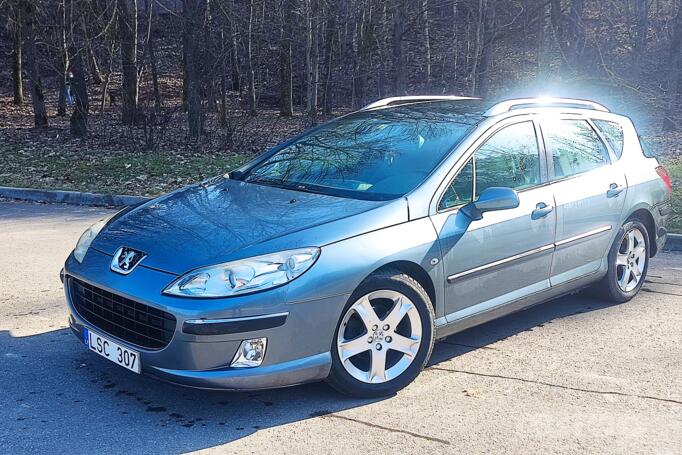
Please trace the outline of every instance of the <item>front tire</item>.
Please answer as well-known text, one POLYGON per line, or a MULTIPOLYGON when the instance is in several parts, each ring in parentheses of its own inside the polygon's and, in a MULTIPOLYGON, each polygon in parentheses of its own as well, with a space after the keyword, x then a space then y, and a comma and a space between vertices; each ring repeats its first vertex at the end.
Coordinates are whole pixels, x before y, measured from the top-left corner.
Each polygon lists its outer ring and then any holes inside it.
POLYGON ((332 366, 327 382, 341 393, 358 397, 380 397, 390 395, 410 384, 423 369, 431 355, 435 335, 433 306, 426 292, 418 282, 411 277, 397 270, 389 270, 369 276, 352 294, 341 315, 334 337, 332 349, 332 366))
POLYGON ((649 258, 649 247, 650 243, 647 230, 643 223, 637 219, 631 219, 624 224, 615 239, 608 256, 609 267, 606 276, 597 284, 601 295, 608 300, 617 303, 624 303, 633 298, 640 290, 644 282, 648 270, 649 258))

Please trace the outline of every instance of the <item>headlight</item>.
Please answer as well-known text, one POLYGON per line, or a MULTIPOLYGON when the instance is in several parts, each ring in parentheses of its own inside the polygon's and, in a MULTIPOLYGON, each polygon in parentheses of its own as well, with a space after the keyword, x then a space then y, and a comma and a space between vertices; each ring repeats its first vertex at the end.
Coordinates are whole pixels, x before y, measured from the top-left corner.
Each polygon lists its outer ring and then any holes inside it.
POLYGON ((81 264, 92 242, 109 220, 112 217, 107 217, 100 220, 91 226, 82 234, 77 243, 73 253, 76 260, 81 264))
POLYGON ((311 247, 285 251, 231 262, 193 270, 176 280, 163 291, 166 294, 189 297, 223 297, 260 291, 281 285, 291 281, 300 276, 313 265, 320 253, 320 249, 311 247))

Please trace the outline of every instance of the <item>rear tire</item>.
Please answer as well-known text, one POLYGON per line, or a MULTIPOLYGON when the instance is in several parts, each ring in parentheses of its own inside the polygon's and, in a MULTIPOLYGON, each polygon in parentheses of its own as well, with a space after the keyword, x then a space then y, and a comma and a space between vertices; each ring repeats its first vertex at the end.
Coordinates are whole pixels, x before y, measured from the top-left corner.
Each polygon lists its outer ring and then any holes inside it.
POLYGON ((338 391, 344 394, 357 397, 381 397, 393 394, 411 383, 423 369, 430 357, 434 343, 435 328, 433 307, 427 293, 416 280, 398 270, 388 270, 370 276, 354 291, 341 314, 334 336, 332 348, 332 366, 327 382, 338 391))
POLYGON ((639 219, 630 219, 620 229, 609 252, 608 259, 608 272, 595 287, 600 296, 612 302, 619 303, 627 302, 637 294, 643 285, 648 270, 650 245, 648 232, 644 224, 639 219))

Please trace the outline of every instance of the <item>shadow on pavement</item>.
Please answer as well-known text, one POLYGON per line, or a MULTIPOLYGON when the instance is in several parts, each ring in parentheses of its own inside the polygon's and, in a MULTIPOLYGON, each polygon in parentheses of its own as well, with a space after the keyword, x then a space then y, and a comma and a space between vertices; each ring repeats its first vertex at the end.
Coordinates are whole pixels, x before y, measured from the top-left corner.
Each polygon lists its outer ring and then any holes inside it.
MULTIPOLYGON (((67 328, 26 337, 14 337, 7 331, 0 332, 0 369, 2 377, 0 400, 0 442, 13 452, 53 451, 59 453, 94 453, 115 450, 121 452, 154 453, 182 452, 212 447, 242 438, 262 429, 369 404, 371 400, 353 399, 339 395, 323 383, 260 392, 236 393, 187 389, 133 374, 90 353, 79 343, 67 328)), ((434 365, 524 331, 530 330, 566 316, 605 308, 605 304, 588 297, 570 296, 517 313, 452 336, 436 345, 430 365, 434 365)))
POLYGON ((561 318, 602 309, 615 305, 595 298, 585 291, 579 294, 570 295, 538 305, 453 335, 445 339, 435 347, 429 365, 435 365, 479 348, 483 348, 498 341, 508 338, 522 332, 534 330, 561 318))

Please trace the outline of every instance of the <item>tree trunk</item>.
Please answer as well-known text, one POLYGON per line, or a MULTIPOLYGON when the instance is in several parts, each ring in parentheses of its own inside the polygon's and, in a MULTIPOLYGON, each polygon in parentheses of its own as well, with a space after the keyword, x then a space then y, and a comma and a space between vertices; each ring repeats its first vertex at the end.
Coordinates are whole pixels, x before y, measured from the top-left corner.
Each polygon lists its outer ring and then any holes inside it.
POLYGON ((73 76, 71 87, 74 98, 74 109, 70 119, 70 131, 73 136, 78 137, 86 137, 88 133, 88 122, 89 104, 86 81, 84 71, 83 59, 80 52, 75 52, 73 62, 71 69, 73 76))
POLYGON ((470 73, 471 89, 471 93, 474 95, 478 94, 478 83, 480 79, 479 72, 479 65, 483 47, 485 45, 484 40, 485 18, 486 4, 486 0, 479 0, 478 11, 478 18, 476 24, 476 31, 475 44, 473 54, 472 64, 470 73))
POLYGON ((427 87, 430 88, 431 84, 431 44, 429 22, 429 4, 428 0, 422 0, 422 4, 424 25, 424 48, 426 64, 425 78, 427 87))
POLYGON ((107 72, 104 79, 104 83, 102 89, 101 99, 100 104, 100 112, 104 111, 105 104, 109 86, 112 72, 113 70, 113 65, 114 43, 112 42, 108 49, 108 63, 107 72))
POLYGON ((551 54, 551 36, 552 34, 550 16, 550 8, 552 7, 548 4, 541 7, 539 11, 539 17, 537 27, 537 61, 536 78, 537 82, 544 84, 548 79, 550 71, 551 54))
POLYGON ((649 1, 634 1, 635 17, 635 31, 633 39, 633 68, 637 75, 639 75, 642 69, 642 61, 646 51, 648 28, 649 1))
MULTIPOLYGON (((234 20, 230 19, 229 23, 231 39, 231 50, 230 48, 231 56, 230 60, 231 62, 231 87, 233 91, 241 93, 241 76, 239 58, 238 37, 238 27, 234 20)), ((229 2, 230 10, 235 10, 236 8, 233 0, 229 2)))
POLYGON ((206 14, 207 0, 184 0, 183 7, 184 31, 183 38, 185 61, 185 71, 187 83, 187 104, 189 135, 192 138, 198 138, 203 132, 202 86, 202 66, 204 66, 202 48, 202 25, 206 14))
POLYGON ((403 46, 403 41, 405 32, 406 10, 406 5, 405 0, 396 0, 396 8, 394 13, 392 51, 393 55, 393 91, 395 96, 400 96, 406 94, 407 87, 405 71, 406 61, 403 46))
POLYGON ((293 86, 292 63, 292 40, 293 0, 283 0, 282 26, 280 32, 280 115, 288 117, 293 115, 293 86))
POLYGON ((334 40, 336 28, 336 6, 333 4, 327 12, 328 16, 326 25, 325 26, 325 74, 323 84, 322 94, 323 98, 322 103, 322 108, 324 116, 327 117, 331 116, 333 104, 332 100, 331 89, 334 62, 333 58, 334 50, 334 40))
POLYGON ((91 43, 90 39, 88 39, 86 44, 88 53, 88 59, 90 68, 91 76, 91 82, 96 85, 101 85, 103 81, 101 72, 94 49, 91 43))
POLYGON ((306 48, 306 69, 307 73, 306 110, 309 118, 312 124, 316 124, 317 120, 318 90, 319 66, 319 33, 318 0, 306 0, 306 9, 307 13, 306 24, 307 25, 306 36, 307 43, 306 48))
POLYGON ((220 110, 220 127, 227 127, 227 64, 225 56, 226 52, 225 45, 225 31, 221 28, 221 57, 220 72, 221 76, 220 83, 220 93, 221 97, 220 110))
POLYGON ((22 72, 22 43, 21 18, 20 14, 17 14, 16 23, 12 35, 13 39, 12 62, 13 101, 14 105, 23 105, 24 101, 23 79, 22 72))
POLYGON ((484 11, 484 16, 482 36, 482 41, 480 57, 480 62, 478 65, 476 87, 476 95, 483 98, 487 97, 489 91, 492 56, 494 50, 495 38, 495 27, 496 3, 492 1, 492 5, 486 5, 484 11))
POLYGON ((29 0, 23 2, 24 11, 26 32, 27 73, 34 112, 34 123, 35 127, 48 127, 48 119, 45 106, 43 89, 40 74, 40 70, 38 60, 39 58, 36 43, 35 18, 35 5, 29 0))
POLYGON ((247 105, 248 114, 252 116, 257 116, 256 105, 255 74, 253 64, 253 53, 252 49, 253 39, 254 2, 255 0, 250 0, 247 39, 247 74, 248 82, 247 105))
POLYGON ((65 116, 67 108, 66 103, 66 93, 68 80, 69 56, 67 41, 67 22, 66 1, 64 0, 59 1, 60 23, 59 35, 60 45, 60 65, 58 69, 58 75, 60 83, 58 95, 58 103, 57 116, 65 116))
POLYGON ((664 120, 664 130, 671 131, 680 127, 679 122, 680 100, 681 96, 680 91, 680 85, 682 81, 682 5, 680 5, 675 16, 673 27, 673 34, 670 46, 667 88, 667 114, 664 120))
POLYGON ((138 100, 137 46, 137 30, 138 26, 137 22, 137 0, 118 0, 117 4, 118 12, 118 20, 121 45, 122 77, 122 122, 127 125, 134 124, 136 119, 138 100), (129 2, 133 9, 129 6, 129 2))
POLYGON ((355 46, 353 88, 354 92, 353 97, 353 108, 359 108, 366 104, 368 96, 367 85, 369 69, 368 66, 370 42, 368 38, 371 25, 370 6, 364 6, 356 25, 355 40, 355 46))
POLYGON ((570 68, 574 71, 580 71, 582 49, 584 45, 585 37, 585 33, 582 19, 584 7, 584 0, 572 0, 570 4, 569 15, 568 35, 566 39, 566 52, 567 58, 570 68))
POLYGON ((152 81, 154 100, 156 109, 160 109, 162 105, 161 100, 158 79, 157 62, 155 53, 152 22, 153 20, 153 0, 146 0, 147 16, 147 44, 146 48, 148 56, 152 81))

